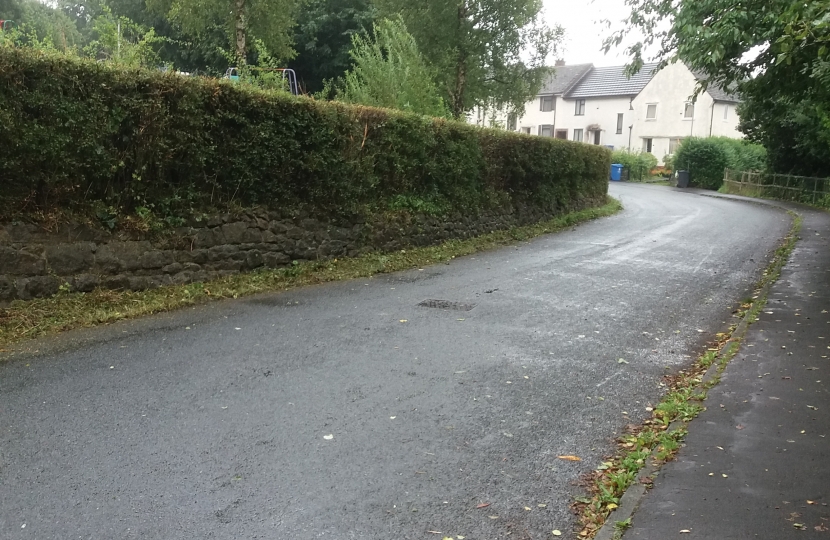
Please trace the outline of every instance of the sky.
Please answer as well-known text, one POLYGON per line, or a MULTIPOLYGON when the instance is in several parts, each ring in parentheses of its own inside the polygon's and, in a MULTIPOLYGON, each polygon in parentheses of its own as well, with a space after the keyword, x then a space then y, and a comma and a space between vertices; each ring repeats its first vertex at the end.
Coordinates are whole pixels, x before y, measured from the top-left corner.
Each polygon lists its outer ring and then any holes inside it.
POLYGON ((599 67, 623 65, 629 60, 623 53, 624 47, 610 50, 606 56, 601 50, 603 39, 611 34, 611 30, 599 23, 602 18, 612 21, 612 29, 616 30, 622 27, 621 22, 628 14, 624 0, 543 0, 545 20, 549 26, 561 25, 566 32, 563 49, 556 56, 565 60, 567 64, 592 63, 599 67))

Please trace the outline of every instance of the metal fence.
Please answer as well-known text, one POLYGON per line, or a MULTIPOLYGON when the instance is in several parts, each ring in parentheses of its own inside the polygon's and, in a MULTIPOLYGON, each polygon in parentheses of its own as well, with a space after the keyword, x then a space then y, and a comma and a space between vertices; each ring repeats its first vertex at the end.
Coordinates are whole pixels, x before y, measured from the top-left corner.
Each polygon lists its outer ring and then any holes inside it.
POLYGON ((810 204, 827 208, 830 207, 830 179, 747 171, 735 171, 726 169, 724 179, 724 185, 730 193, 751 196, 794 201, 810 204))

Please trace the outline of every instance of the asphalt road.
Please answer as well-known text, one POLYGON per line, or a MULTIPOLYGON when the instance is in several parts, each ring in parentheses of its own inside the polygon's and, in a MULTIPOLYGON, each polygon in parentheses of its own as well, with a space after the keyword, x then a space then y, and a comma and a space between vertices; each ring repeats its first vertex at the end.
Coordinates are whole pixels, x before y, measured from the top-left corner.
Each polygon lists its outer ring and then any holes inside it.
POLYGON ((0 363, 0 539, 194 538, 239 539, 429 539, 460 535, 468 539, 544 539, 556 528, 570 536, 575 519, 568 510, 579 476, 597 465, 625 424, 641 418, 661 393, 661 376, 688 363, 708 337, 729 325, 732 307, 746 294, 791 224, 787 214, 769 207, 702 196, 646 185, 614 185, 610 191, 626 205, 621 214, 527 243, 418 270, 221 303, 61 337, 38 345, 40 352, 0 363), (457 303, 452 310, 417 305, 427 298, 457 303), (556 459, 560 455, 579 455, 579 463, 556 459))

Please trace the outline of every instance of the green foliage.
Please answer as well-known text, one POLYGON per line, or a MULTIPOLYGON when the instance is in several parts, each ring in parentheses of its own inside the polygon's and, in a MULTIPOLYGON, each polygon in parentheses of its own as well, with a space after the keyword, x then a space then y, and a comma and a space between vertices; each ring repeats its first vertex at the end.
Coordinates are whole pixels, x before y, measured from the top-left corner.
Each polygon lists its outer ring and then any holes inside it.
POLYGON ((408 32, 402 20, 399 18, 395 20, 384 19, 374 25, 372 37, 356 34, 352 36, 352 49, 350 53, 353 63, 352 69, 346 73, 338 98, 343 102, 398 109, 431 116, 442 117, 448 116, 446 108, 423 60, 414 39, 408 32))
POLYGON ((102 14, 95 19, 92 26, 94 38, 84 49, 85 54, 90 57, 101 60, 108 60, 124 66, 141 66, 154 67, 160 65, 160 59, 155 50, 164 40, 155 35, 154 29, 148 29, 136 24, 126 17, 117 17, 113 15, 109 8, 105 7, 102 14))
POLYGON ((544 60, 561 41, 564 33, 561 27, 546 28, 540 19, 541 0, 458 0, 454 1, 440 0, 376 0, 382 15, 391 17, 400 14, 415 38, 428 63, 435 73, 435 80, 444 95, 453 116, 458 119, 475 106, 493 103, 498 107, 519 110, 536 95, 548 73, 544 60))
POLYGON ((349 54, 352 44, 351 36, 369 31, 376 16, 376 9, 370 0, 308 0, 301 9, 298 17, 294 39, 297 55, 290 64, 308 92, 317 92, 323 89, 324 80, 341 78, 352 64, 349 54))
POLYGON ((723 137, 712 137, 704 138, 693 137, 683 140, 674 158, 674 165, 676 170, 690 170, 690 181, 692 185, 708 189, 718 190, 723 182, 725 169, 744 170, 761 170, 765 168, 766 153, 763 147, 745 141, 723 137))
POLYGON ((640 152, 632 152, 624 149, 612 151, 611 162, 621 164, 629 170, 629 179, 633 181, 640 181, 646 179, 649 175, 650 171, 657 166, 658 161, 656 157, 650 153, 640 152))
POLYGON ((292 29, 299 0, 147 0, 148 7, 158 13, 163 14, 182 28, 185 32, 198 37, 219 25, 224 27, 230 37, 238 64, 246 64, 252 36, 259 39, 265 44, 272 55, 287 60, 293 56, 292 41, 292 29))
POLYGON ((577 143, 478 128, 462 123, 389 110, 317 101, 220 81, 131 68, 116 68, 55 53, 0 46, 0 152, 0 215, 7 216, 58 208, 77 212, 97 207, 104 222, 144 208, 163 219, 169 216, 184 218, 208 209, 237 205, 302 210, 331 219, 425 201, 444 211, 478 212, 495 204, 557 212, 604 203, 610 159, 607 149, 577 143))

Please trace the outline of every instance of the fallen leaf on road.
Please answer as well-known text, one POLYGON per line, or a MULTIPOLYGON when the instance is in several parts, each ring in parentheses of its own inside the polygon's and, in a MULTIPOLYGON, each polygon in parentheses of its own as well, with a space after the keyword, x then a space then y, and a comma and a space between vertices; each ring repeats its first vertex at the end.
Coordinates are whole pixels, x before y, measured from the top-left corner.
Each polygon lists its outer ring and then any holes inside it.
POLYGON ((490 519, 494 520, 499 518, 499 516, 497 515, 492 515, 487 517, 491 518, 490 519))
POLYGON ((546 508, 547 506, 547 504, 538 504, 537 506, 540 508, 546 508))
POLYGON ((618 505, 614 503, 609 503, 607 506, 607 508, 613 510, 619 507, 618 506, 618 505))
POLYGON ((745 427, 744 426, 740 425, 740 424, 736 426, 736 429, 741 430, 745 429, 743 428, 745 427))
POLYGON ((552 533, 555 536, 560 536, 562 535, 561 531, 557 530, 553 530, 552 533))
POLYGON ((326 440, 332 440, 334 438, 333 434, 328 434, 330 435, 325 435, 322 437, 326 440))
POLYGON ((400 323, 405 323, 409 321, 405 319, 404 319, 399 320, 400 323))
POLYGON ((481 503, 476 506, 476 508, 482 508, 489 507, 491 503, 481 503))
POLYGON ((560 459, 568 461, 581 461, 581 458, 573 455, 561 455, 557 457, 560 459))
POLYGON ((814 505, 816 504, 815 501, 808 500, 805 502, 809 505, 814 505))
POLYGON ((628 364, 630 363, 622 358, 621 357, 618 361, 619 364, 628 364))
POLYGON ((687 529, 684 529, 679 531, 681 533, 690 533, 691 531, 687 529))

